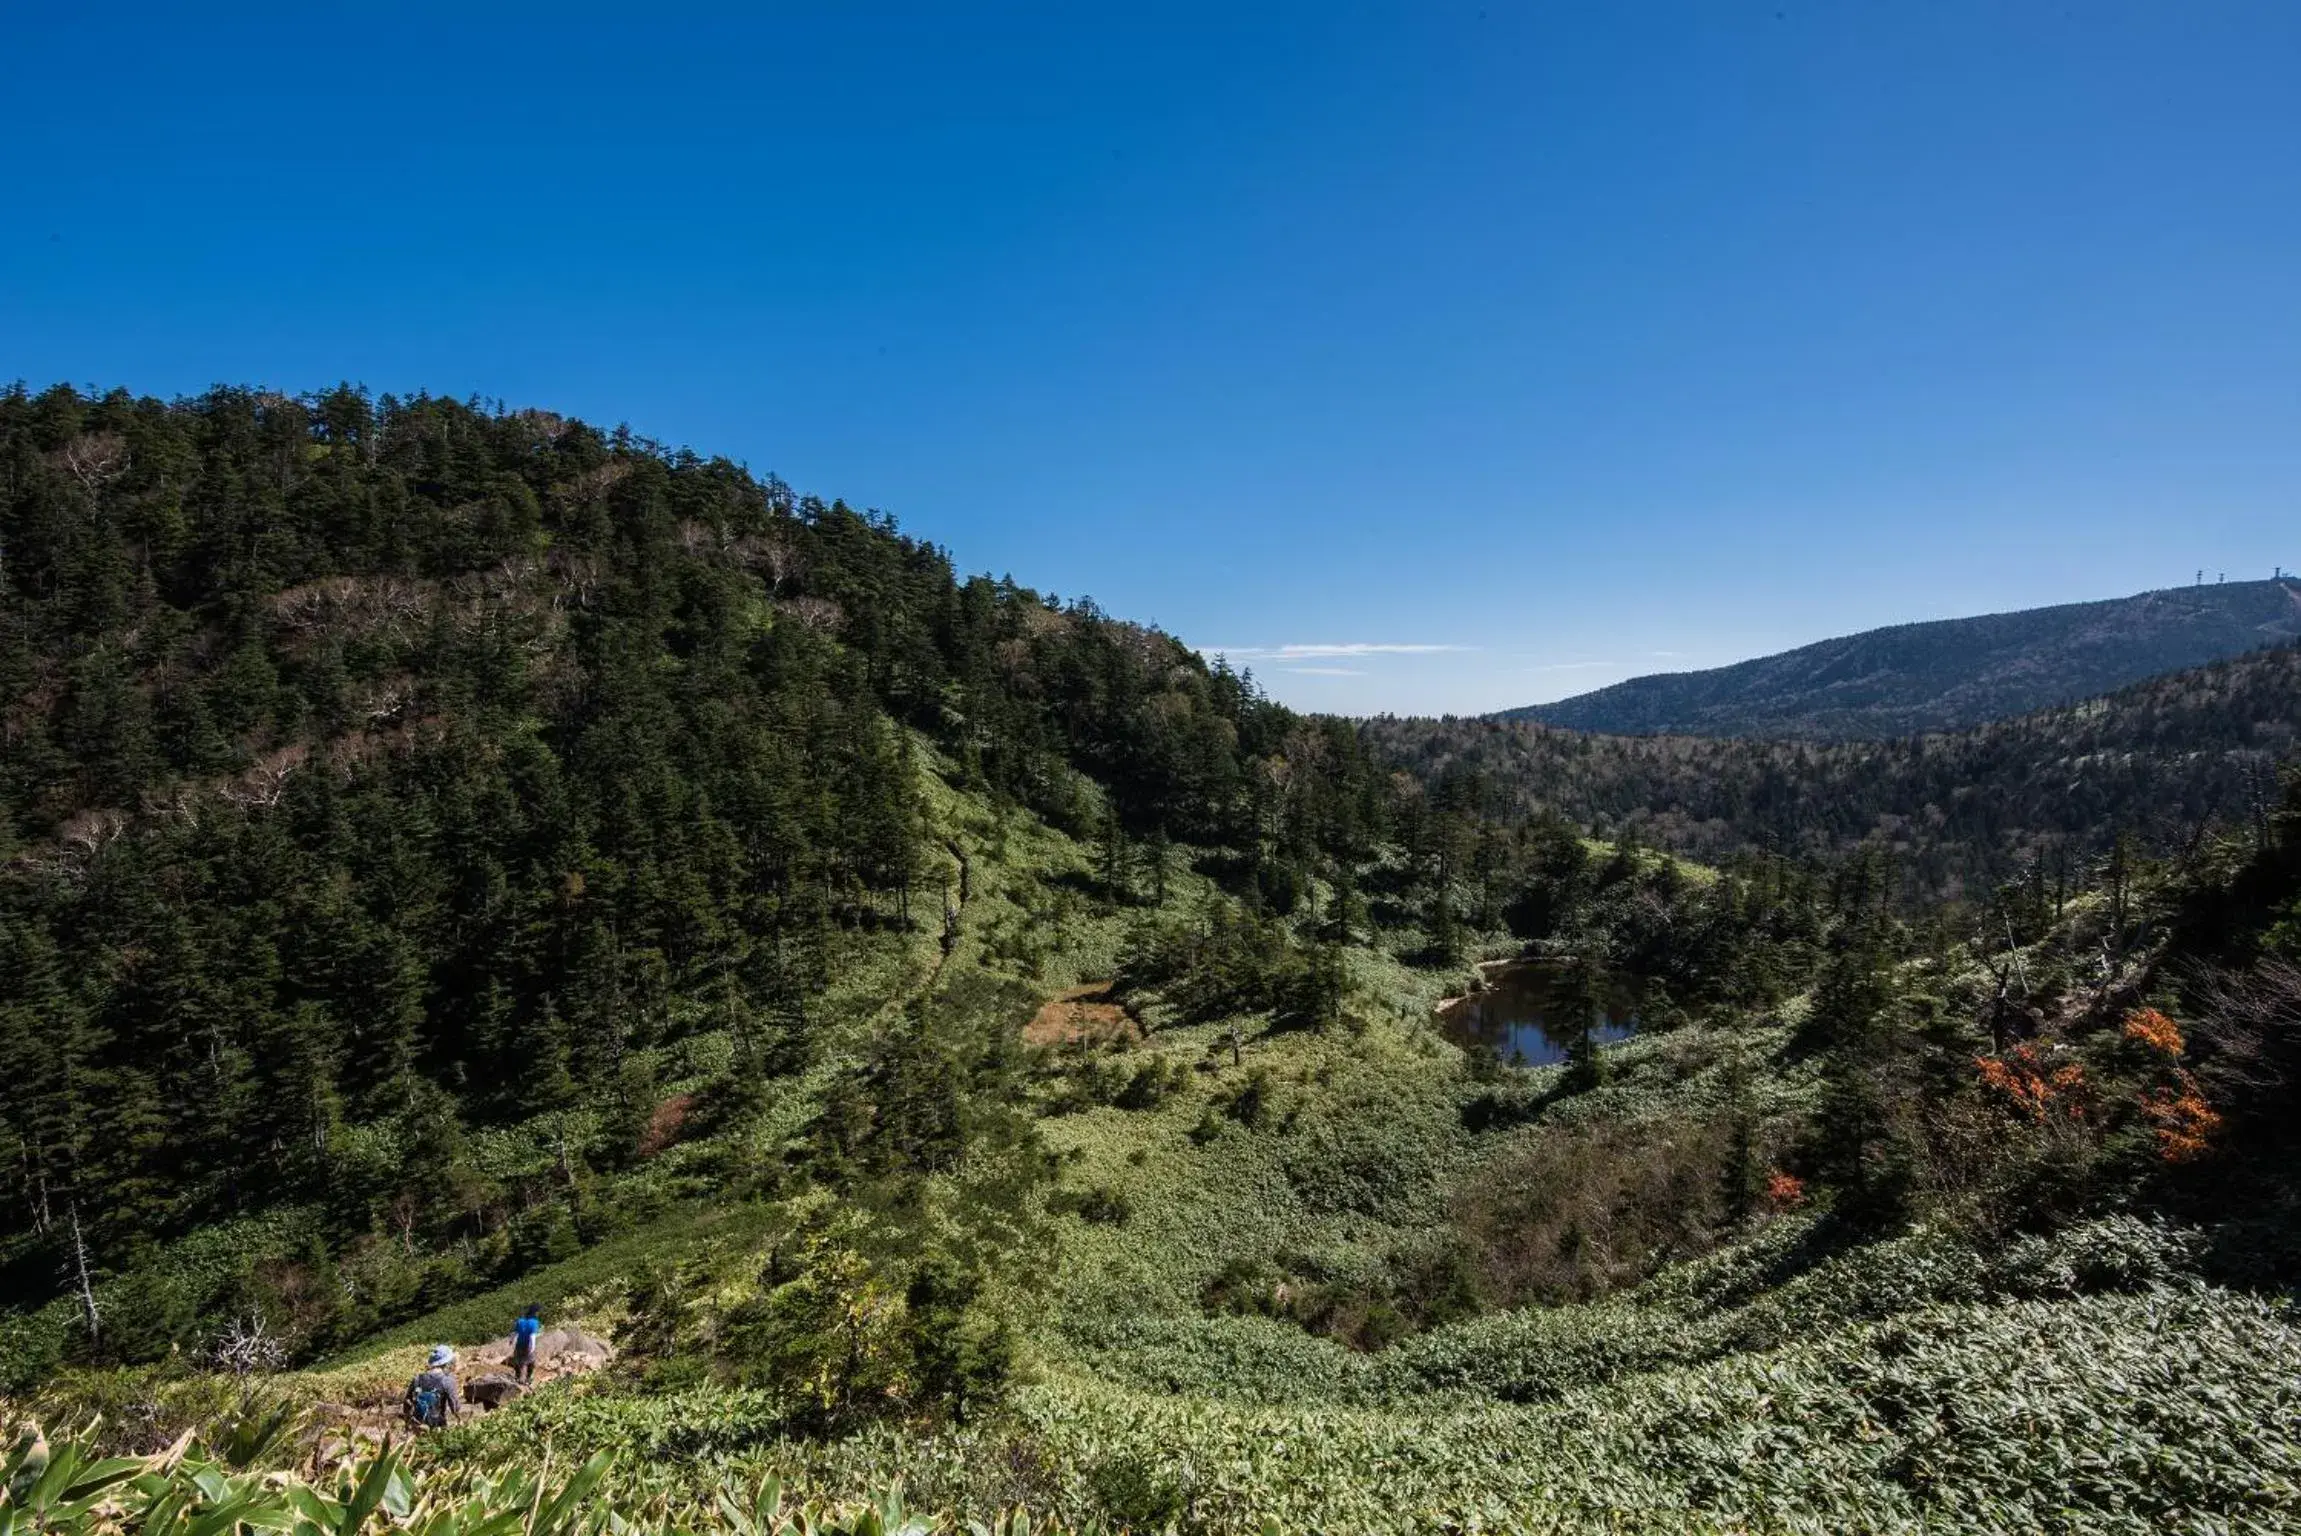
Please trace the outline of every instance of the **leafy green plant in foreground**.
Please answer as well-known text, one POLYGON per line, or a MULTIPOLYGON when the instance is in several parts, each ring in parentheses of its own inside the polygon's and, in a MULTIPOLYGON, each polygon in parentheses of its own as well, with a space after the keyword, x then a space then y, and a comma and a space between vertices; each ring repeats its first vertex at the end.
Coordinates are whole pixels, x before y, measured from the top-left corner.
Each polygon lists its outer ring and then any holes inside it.
MULTIPOLYGON (((343 1461, 315 1478, 243 1470, 187 1437, 157 1456, 102 1458, 87 1450, 85 1435, 52 1441, 28 1426, 0 1466, 0 1536, 36 1531, 64 1536, 211 1536, 259 1529, 301 1536, 352 1536, 367 1530, 443 1536, 629 1536, 658 1532, 722 1532, 729 1536, 914 1536, 953 1525, 907 1511, 899 1485, 855 1506, 794 1505, 776 1478, 745 1487, 731 1480, 701 1496, 622 1507, 600 1493, 613 1461, 603 1450, 556 1478, 549 1464, 501 1476, 423 1471, 394 1446, 343 1461)), ((966 1528, 990 1536, 1020 1536, 1051 1529, 1018 1510, 966 1528)))

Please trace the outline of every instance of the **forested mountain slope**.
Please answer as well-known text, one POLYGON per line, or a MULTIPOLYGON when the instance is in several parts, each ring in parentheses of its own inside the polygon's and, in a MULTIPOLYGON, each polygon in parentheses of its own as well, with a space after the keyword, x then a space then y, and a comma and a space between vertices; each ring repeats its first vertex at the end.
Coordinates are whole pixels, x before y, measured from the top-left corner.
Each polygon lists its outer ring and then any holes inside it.
POLYGON ((2301 647, 2287 645, 2132 685, 2106 697, 1962 730, 1874 741, 1806 742, 1671 736, 1598 736, 1524 720, 1383 718, 1365 723, 1363 735, 1379 756, 1424 776, 1462 775, 1522 809, 1546 808, 1574 821, 1628 829, 1658 845, 1708 859, 1751 848, 1829 855, 1868 842, 1892 852, 1916 890, 1937 894, 1976 879, 1986 883, 2038 858, 2073 869, 2125 832, 2162 851, 2194 841, 2211 822, 2256 822, 2275 801, 2279 766, 2301 741, 2301 647))
MULTIPOLYGON (((984 578, 960 580, 943 553, 872 517, 704 459, 548 415, 338 390, 307 398, 233 389, 178 403, 58 390, 0 395, 0 1081, 0 1300, 28 1303, 141 1267, 157 1245, 228 1222, 292 1212, 298 1286, 341 1303, 306 1321, 320 1342, 521 1267, 602 1228, 601 1181, 674 1133, 689 1111, 701 1126, 825 1059, 828 997, 935 933, 965 880, 951 829, 929 814, 930 754, 962 793, 1098 839, 1116 867, 1178 839, 1233 848, 1241 888, 1290 887, 1293 861, 1364 837, 1353 733, 1299 721, 1166 636, 984 578), (675 1110, 664 1085, 701 1061, 719 1088, 675 1110), (1286 793, 1249 765, 1290 751, 1307 765, 1286 793)), ((131 1327, 125 1305, 97 1352, 137 1357, 215 1295, 164 1299, 131 1327)))
POLYGON ((1559 702, 1504 711, 1501 716, 1591 732, 1822 739, 1876 739, 1969 726, 2109 692, 2157 674, 2195 666, 2301 636, 2301 581, 2283 579, 2165 589, 2125 598, 1881 628, 1719 668, 1637 678, 1559 702))

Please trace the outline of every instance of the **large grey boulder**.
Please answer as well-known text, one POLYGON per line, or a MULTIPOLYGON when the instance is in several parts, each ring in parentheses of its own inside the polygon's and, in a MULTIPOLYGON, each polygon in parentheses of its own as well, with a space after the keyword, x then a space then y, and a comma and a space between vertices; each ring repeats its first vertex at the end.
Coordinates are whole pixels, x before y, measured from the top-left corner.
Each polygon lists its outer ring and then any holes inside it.
POLYGON ((492 1411, 509 1403, 521 1395, 524 1389, 520 1383, 508 1375, 491 1372, 468 1383, 463 1392, 466 1401, 484 1410, 492 1411))

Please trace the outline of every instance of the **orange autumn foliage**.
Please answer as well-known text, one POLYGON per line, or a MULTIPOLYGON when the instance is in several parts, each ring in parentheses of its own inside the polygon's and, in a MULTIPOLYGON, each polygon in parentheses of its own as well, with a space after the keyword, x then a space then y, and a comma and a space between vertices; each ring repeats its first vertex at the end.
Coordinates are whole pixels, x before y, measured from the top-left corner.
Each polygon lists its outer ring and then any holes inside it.
POLYGON ((1805 1182, 1799 1176, 1775 1169, 1768 1177, 1764 1198, 1774 1209, 1788 1209, 1801 1204, 1805 1196, 1805 1182))
POLYGON ((2143 1008, 2128 1014, 2123 1026, 2123 1036, 2167 1057, 2180 1057, 2185 1047, 2185 1041, 2179 1026, 2172 1018, 2157 1009, 2143 1008))
POLYGON ((2049 1068, 2030 1045, 2022 1044, 2002 1056, 1974 1058, 1983 1087, 2007 1099, 2010 1106, 2041 1123, 2058 1111, 2074 1119, 2083 1119, 2090 1105, 2090 1086, 2082 1065, 2073 1062, 2049 1068))
POLYGON ((2194 1077, 2186 1071, 2179 1071, 2177 1086, 2146 1095, 2140 1101, 2141 1112, 2154 1124, 2160 1158, 2171 1163, 2191 1162, 2209 1152, 2212 1139, 2222 1127, 2222 1116, 2204 1100, 2194 1077))

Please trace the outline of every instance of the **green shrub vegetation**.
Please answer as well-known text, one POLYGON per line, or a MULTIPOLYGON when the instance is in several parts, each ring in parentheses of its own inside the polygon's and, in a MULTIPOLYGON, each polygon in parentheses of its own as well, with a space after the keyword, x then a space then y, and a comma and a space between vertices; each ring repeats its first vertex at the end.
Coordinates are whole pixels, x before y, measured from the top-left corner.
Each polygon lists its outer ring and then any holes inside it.
POLYGON ((2219 708, 2274 657, 2144 687, 2161 757, 2192 727, 2201 758, 2158 780, 2138 756, 2067 825, 2036 819, 2040 726, 1987 728, 1942 750, 1963 776, 1953 802, 1900 810, 1934 748, 1626 743, 1499 726, 1305 718, 1160 633, 953 567, 889 522, 621 432, 446 401, 224 391, 178 403, 17 389, 0 404, 0 1295, 0 1418, 33 1425, 0 1478, 0 1531, 425 1531, 2273 1531, 2301 1525, 2301 1113, 2301 784, 2218 819, 2219 708), (483 1344, 529 1303, 613 1343, 612 1359, 410 1441, 392 1411, 430 1343, 483 1344), (1543 966, 1557 1064, 1524 1067, 1436 1011, 1492 961, 1543 966), (1634 996, 1637 1033, 1601 1045, 1593 1008, 1634 996))

